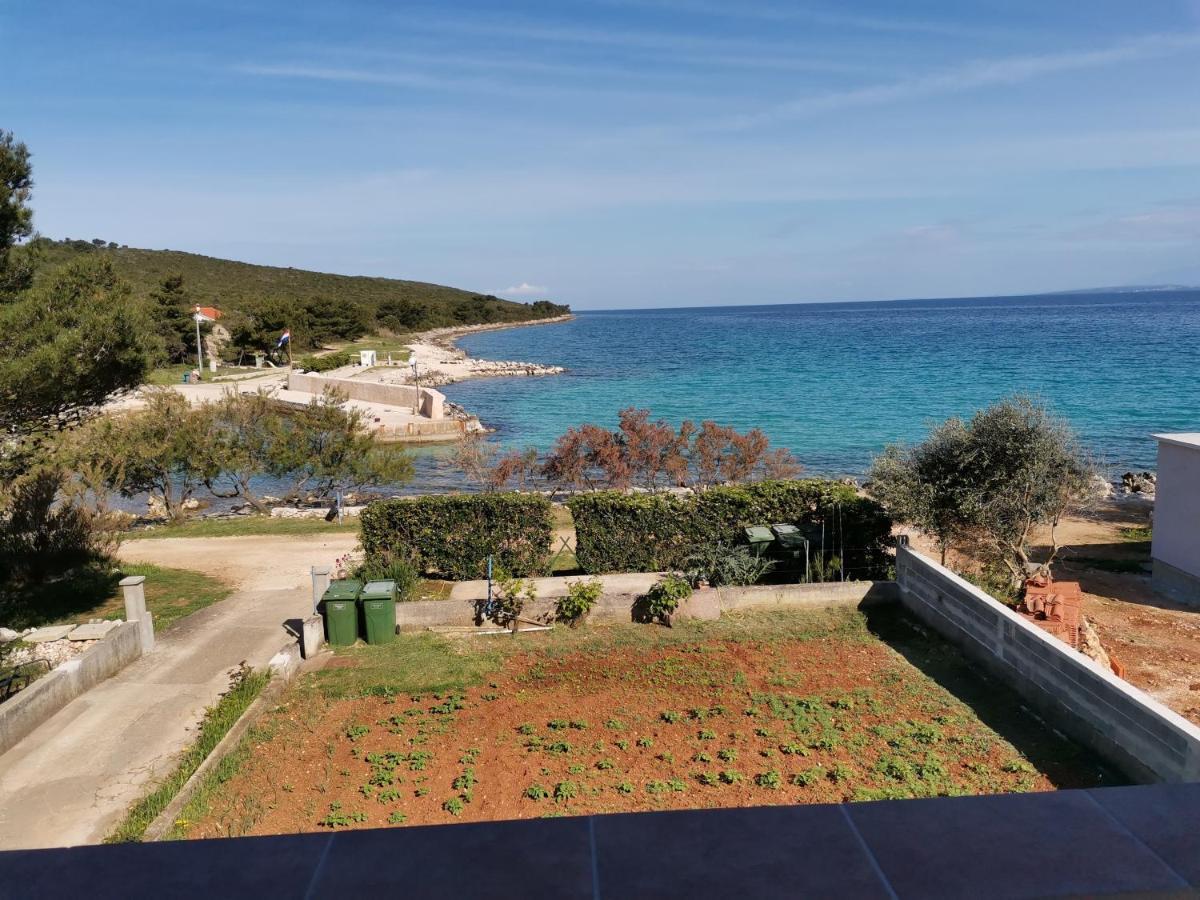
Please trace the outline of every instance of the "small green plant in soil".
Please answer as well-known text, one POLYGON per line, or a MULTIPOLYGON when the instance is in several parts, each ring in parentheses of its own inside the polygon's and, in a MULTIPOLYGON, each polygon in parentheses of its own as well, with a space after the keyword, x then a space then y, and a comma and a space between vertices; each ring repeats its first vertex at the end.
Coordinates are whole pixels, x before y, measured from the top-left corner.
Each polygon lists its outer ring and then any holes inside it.
POLYGON ((692 585, 685 577, 671 574, 667 576, 651 587, 641 600, 647 617, 652 621, 666 622, 681 602, 691 596, 693 589, 692 585))
POLYGON ((529 799, 536 801, 540 801, 546 799, 550 796, 550 792, 547 788, 540 784, 535 783, 526 788, 524 792, 524 796, 529 799))
POLYGON ((586 581, 577 581, 569 583, 567 594, 556 601, 556 618, 574 627, 589 613, 599 600, 603 592, 603 584, 597 577, 586 581))
POLYGON ((342 827, 347 827, 353 824, 366 822, 367 816, 363 811, 345 812, 339 802, 333 802, 330 806, 328 815, 317 823, 322 827, 334 829, 342 827))
POLYGON ((554 794, 554 798, 556 803, 564 804, 579 795, 579 787, 574 781, 562 781, 555 785, 554 794))
POLYGON ((770 789, 777 789, 781 787, 783 782, 781 774, 776 770, 769 770, 755 776, 755 782, 758 786, 770 789))
POLYGON ((453 797, 443 802, 443 809, 452 816, 459 816, 462 812, 464 808, 464 803, 459 797, 453 797))

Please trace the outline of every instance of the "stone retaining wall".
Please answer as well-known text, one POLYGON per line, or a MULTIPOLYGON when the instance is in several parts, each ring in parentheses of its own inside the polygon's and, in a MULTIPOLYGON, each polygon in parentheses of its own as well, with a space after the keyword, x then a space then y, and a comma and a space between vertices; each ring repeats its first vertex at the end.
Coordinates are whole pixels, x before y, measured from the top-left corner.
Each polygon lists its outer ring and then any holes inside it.
POLYGON ((7 751, 72 700, 143 655, 143 635, 138 621, 122 623, 78 657, 62 664, 24 689, 15 697, 0 705, 0 755, 7 751))
MULTIPOLYGON (((681 617, 714 618, 721 613, 739 609, 786 607, 810 607, 851 606, 894 601, 897 595, 894 582, 846 582, 836 583, 766 585, 748 587, 728 587, 698 591, 681 606, 681 617)), ((402 631, 433 627, 466 627, 475 625, 475 600, 431 600, 397 603, 397 620, 402 631)), ((603 594, 585 620, 590 624, 614 624, 631 622, 633 605, 639 595, 635 593, 609 592, 603 594)), ((548 622, 554 620, 555 596, 541 596, 525 607, 523 618, 548 622)))
POLYGON ((1029 701, 1055 727, 1104 756, 1135 779, 1147 782, 1200 782, 1200 729, 1114 674, 1043 631, 957 575, 903 545, 897 548, 897 579, 901 601, 912 614, 951 641, 1029 701))

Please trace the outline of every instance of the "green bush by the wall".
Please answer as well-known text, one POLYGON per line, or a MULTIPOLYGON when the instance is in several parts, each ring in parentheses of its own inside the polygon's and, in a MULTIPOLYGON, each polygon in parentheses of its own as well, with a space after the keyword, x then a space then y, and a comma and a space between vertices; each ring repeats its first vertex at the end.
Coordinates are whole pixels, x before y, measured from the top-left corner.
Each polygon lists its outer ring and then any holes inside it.
POLYGON ((358 354, 347 350, 343 350, 319 356, 311 355, 300 358, 296 362, 296 367, 308 372, 325 372, 348 365, 358 359, 358 354))
POLYGON ((820 553, 820 528, 824 526, 825 556, 844 554, 847 578, 864 579, 881 577, 886 567, 892 522, 877 502, 858 495, 854 487, 836 482, 810 479, 710 488, 693 495, 623 493, 607 491, 577 494, 567 501, 576 525, 576 555, 582 569, 588 573, 681 570, 696 546, 717 542, 732 544, 742 543, 744 527, 784 523, 799 525, 814 536, 813 554, 820 553))
POLYGON ((545 496, 516 493, 475 494, 386 499, 369 504, 361 513, 361 541, 369 563, 372 559, 407 559, 423 574, 459 580, 481 579, 487 575, 487 556, 493 556, 495 566, 518 578, 545 574, 552 531, 551 504, 545 496))

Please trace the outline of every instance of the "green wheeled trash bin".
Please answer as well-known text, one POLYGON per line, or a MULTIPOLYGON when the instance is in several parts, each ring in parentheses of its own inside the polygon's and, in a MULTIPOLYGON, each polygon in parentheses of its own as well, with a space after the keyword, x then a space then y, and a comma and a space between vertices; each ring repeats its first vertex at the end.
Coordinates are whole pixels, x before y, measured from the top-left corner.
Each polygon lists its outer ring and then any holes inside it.
POLYGON ((768 555, 775 538, 770 528, 763 526, 752 526, 744 529, 744 533, 751 552, 756 557, 762 557, 768 555))
POLYGON ((394 639, 397 627, 396 606, 396 586, 394 580, 372 581, 363 587, 359 597, 364 623, 364 635, 368 644, 378 644, 390 642, 394 639))
POLYGON ((358 620, 357 601, 363 583, 353 580, 337 580, 332 582, 323 595, 322 605, 327 641, 334 646, 348 646, 354 644, 358 636, 358 620))

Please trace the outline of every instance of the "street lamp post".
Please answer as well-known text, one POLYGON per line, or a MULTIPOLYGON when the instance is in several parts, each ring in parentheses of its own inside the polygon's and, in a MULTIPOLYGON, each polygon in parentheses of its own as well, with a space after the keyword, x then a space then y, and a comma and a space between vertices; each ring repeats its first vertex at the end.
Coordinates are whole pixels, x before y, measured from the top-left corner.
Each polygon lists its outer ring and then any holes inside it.
POLYGON ((198 364, 196 369, 199 373, 199 377, 202 381, 203 365, 203 354, 201 336, 200 324, 203 318, 198 310, 193 317, 195 322, 196 334, 196 343, 198 364))

